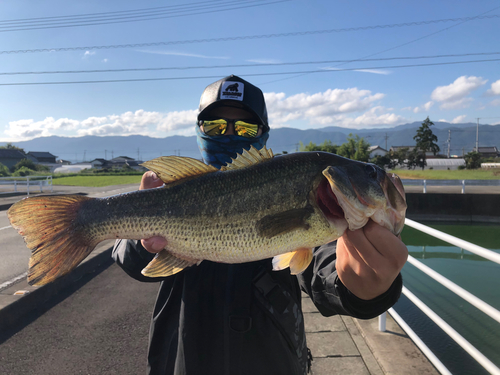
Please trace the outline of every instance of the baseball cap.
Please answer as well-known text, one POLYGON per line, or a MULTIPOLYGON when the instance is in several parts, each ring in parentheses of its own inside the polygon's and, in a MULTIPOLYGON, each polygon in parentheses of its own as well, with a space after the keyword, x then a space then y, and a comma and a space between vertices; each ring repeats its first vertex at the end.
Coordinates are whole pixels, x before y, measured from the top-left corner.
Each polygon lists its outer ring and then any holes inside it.
POLYGON ((261 90, 247 81, 235 75, 230 75, 207 86, 202 94, 200 101, 199 108, 198 120, 202 119, 204 114, 214 108, 221 106, 231 106, 243 108, 254 114, 262 123, 267 132, 269 129, 267 111, 264 96, 261 90))

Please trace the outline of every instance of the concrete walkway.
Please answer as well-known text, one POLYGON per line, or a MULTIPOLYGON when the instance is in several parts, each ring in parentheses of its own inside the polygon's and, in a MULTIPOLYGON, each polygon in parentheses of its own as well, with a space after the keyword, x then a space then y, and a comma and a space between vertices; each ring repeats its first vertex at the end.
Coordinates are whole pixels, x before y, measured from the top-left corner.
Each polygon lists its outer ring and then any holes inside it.
POLYGON ((304 294, 302 301, 308 346, 313 354, 312 371, 313 375, 351 374, 356 375, 389 375, 435 374, 439 373, 392 318, 387 316, 387 332, 378 331, 378 318, 367 320, 360 320, 344 316, 323 317, 318 311, 308 296, 304 294))

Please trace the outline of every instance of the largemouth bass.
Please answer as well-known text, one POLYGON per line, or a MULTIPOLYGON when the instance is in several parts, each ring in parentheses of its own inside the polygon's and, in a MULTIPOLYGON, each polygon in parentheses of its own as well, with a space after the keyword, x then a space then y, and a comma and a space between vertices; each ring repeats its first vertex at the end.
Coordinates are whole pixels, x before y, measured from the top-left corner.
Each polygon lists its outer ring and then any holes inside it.
POLYGON ((170 276, 204 260, 229 263, 242 263, 273 257, 273 267, 277 270, 289 267, 292 274, 300 273, 308 266, 312 258, 312 249, 336 239, 348 228, 352 230, 361 228, 371 219, 398 235, 403 227, 406 208, 404 189, 399 178, 371 164, 354 161, 326 152, 303 152, 274 157, 271 150, 254 148, 241 154, 230 164, 220 170, 194 159, 174 156, 162 157, 143 163, 147 168, 155 172, 165 185, 159 188, 138 191, 102 198, 92 198, 75 195, 50 195, 26 198, 14 204, 7 213, 12 225, 24 238, 28 248, 32 250, 29 266, 28 280, 30 284, 44 285, 69 272, 88 256, 99 242, 108 239, 139 239, 163 235, 167 240, 167 248, 161 251, 142 272, 145 276, 156 277, 170 276))

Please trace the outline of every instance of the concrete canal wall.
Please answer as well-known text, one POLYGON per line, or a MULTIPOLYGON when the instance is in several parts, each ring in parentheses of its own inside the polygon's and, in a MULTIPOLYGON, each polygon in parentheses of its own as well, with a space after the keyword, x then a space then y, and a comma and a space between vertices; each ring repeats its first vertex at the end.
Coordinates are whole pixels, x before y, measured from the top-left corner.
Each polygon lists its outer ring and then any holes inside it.
POLYGON ((407 212, 407 217, 413 220, 434 221, 469 222, 500 223, 500 194, 458 194, 434 193, 430 194, 414 193, 407 193, 406 198, 408 207, 407 212))

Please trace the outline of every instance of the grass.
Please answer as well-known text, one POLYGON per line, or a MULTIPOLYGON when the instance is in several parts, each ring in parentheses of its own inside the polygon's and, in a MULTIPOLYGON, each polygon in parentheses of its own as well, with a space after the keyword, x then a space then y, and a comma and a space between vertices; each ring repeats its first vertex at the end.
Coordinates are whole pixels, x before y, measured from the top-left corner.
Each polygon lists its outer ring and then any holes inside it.
POLYGON ((109 175, 107 176, 77 176, 61 177, 53 179, 53 185, 85 186, 86 187, 101 187, 113 185, 134 184, 139 184, 141 180, 142 175, 135 175, 113 176, 109 175))
POLYGON ((422 171, 421 169, 410 170, 404 169, 391 170, 401 178, 408 179, 438 179, 455 180, 453 179, 462 180, 466 179, 473 180, 483 180, 500 179, 500 169, 488 169, 466 170, 434 170, 426 169, 422 171))

